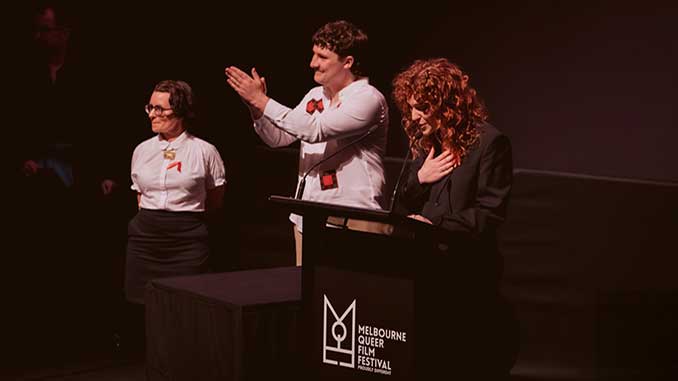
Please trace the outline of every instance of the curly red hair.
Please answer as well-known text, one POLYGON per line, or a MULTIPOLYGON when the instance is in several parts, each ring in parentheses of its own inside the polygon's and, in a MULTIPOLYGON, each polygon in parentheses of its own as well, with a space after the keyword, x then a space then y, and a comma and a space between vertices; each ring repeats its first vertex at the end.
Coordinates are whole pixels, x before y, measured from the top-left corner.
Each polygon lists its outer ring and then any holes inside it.
POLYGON ((449 150, 462 159, 466 156, 471 146, 477 141, 479 134, 477 126, 488 119, 488 113, 484 104, 477 94, 476 90, 468 86, 468 76, 458 66, 443 58, 437 58, 426 60, 418 60, 405 70, 396 75, 393 81, 393 96, 396 104, 401 113, 403 126, 410 142, 414 141, 419 128, 418 124, 414 123, 411 118, 411 107, 408 102, 411 97, 421 106, 416 108, 429 114, 434 118, 440 121, 440 128, 430 136, 425 136, 417 140, 412 149, 414 157, 427 153, 433 145, 434 140, 438 140, 444 150, 449 150))

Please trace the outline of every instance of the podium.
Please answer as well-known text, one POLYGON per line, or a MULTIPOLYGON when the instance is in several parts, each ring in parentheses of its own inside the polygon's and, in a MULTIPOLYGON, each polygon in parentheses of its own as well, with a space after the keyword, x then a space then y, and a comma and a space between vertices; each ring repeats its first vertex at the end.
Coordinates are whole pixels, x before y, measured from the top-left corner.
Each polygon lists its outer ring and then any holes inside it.
POLYGON ((478 254, 479 243, 474 240, 412 219, 387 212, 313 202, 271 195, 270 200, 281 207, 303 216, 302 319, 299 351, 302 355, 303 373, 313 380, 409 380, 430 377, 440 378, 441 372, 453 375, 469 374, 463 368, 473 368, 474 361, 489 366, 483 348, 496 325, 485 321, 494 312, 484 309, 493 297, 493 286, 488 286, 488 261, 478 254), (334 220, 354 219, 393 226, 392 234, 377 234, 328 225, 328 216, 334 220))

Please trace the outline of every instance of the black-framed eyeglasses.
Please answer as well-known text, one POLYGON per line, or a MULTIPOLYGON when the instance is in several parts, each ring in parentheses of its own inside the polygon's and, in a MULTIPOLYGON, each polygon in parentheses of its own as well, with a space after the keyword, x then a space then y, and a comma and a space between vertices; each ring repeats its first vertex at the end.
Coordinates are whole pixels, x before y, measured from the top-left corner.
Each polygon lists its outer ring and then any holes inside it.
POLYGON ((147 104, 144 108, 145 111, 149 116, 154 110, 156 115, 160 115, 163 116, 168 114, 168 111, 172 111, 172 109, 170 108, 164 108, 161 106, 157 105, 147 104))

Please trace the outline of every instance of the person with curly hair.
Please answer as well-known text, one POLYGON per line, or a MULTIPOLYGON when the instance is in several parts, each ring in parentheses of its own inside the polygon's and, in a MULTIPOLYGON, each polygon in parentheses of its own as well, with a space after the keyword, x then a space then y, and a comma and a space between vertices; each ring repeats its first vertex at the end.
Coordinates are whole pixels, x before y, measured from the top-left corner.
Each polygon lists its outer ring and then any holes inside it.
POLYGON ((416 61, 393 79, 393 98, 402 116, 402 121, 414 159, 400 192, 396 209, 399 213, 450 232, 451 239, 429 266, 430 292, 426 293, 435 301, 426 311, 423 303, 419 311, 427 320, 425 327, 432 327, 430 332, 422 332, 420 338, 425 344, 427 340, 453 343, 447 351, 441 351, 426 360, 433 366, 443 364, 461 378, 485 380, 507 379, 517 352, 517 323, 509 306, 498 291, 503 264, 496 244, 496 229, 504 221, 512 183, 512 153, 509 138, 489 123, 487 109, 470 83, 469 75, 443 57, 416 61), (441 299, 451 302, 450 313, 442 313, 441 299))
POLYGON ((453 231, 464 232, 476 237, 493 236, 496 227, 504 220, 512 182, 512 153, 509 139, 489 123, 487 109, 474 88, 469 85, 469 76, 456 65, 444 58, 417 61, 396 76, 393 82, 393 98, 402 115, 402 122, 411 147, 414 160, 413 169, 403 187, 399 202, 410 214, 412 218, 453 231))
MULTIPOLYGON (((272 147, 286 146, 301 139, 297 193, 305 200, 373 209, 380 209, 383 205, 384 168, 382 160, 385 150, 389 114, 388 105, 382 93, 370 84, 367 77, 367 34, 348 21, 334 21, 324 25, 313 35, 310 67, 314 73, 314 81, 319 85, 310 90, 295 108, 285 107, 268 96, 265 79, 253 68, 250 75, 232 65, 225 69, 228 84, 237 92, 248 107, 257 133, 266 144, 272 147)), ((294 223, 297 267, 301 265, 301 241, 302 217, 292 214, 289 219, 294 223)), ((373 227, 368 222, 352 220, 347 224, 349 229, 372 231, 373 227)))

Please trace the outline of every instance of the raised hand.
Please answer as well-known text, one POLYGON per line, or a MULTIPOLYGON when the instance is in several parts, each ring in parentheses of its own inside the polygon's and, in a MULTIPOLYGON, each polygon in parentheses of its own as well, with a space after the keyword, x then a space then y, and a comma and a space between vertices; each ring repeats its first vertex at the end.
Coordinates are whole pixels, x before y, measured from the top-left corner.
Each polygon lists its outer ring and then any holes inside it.
POLYGON ((267 88, 265 78, 259 76, 255 68, 251 68, 251 76, 234 66, 230 66, 225 69, 225 73, 227 77, 227 83, 239 94, 241 98, 249 107, 253 117, 257 118, 261 116, 269 99, 266 94, 267 88))
POLYGON ((449 174, 458 164, 458 160, 452 152, 446 150, 438 156, 434 158, 434 148, 431 148, 429 153, 418 173, 417 173, 419 181, 422 184, 434 183, 449 174))

